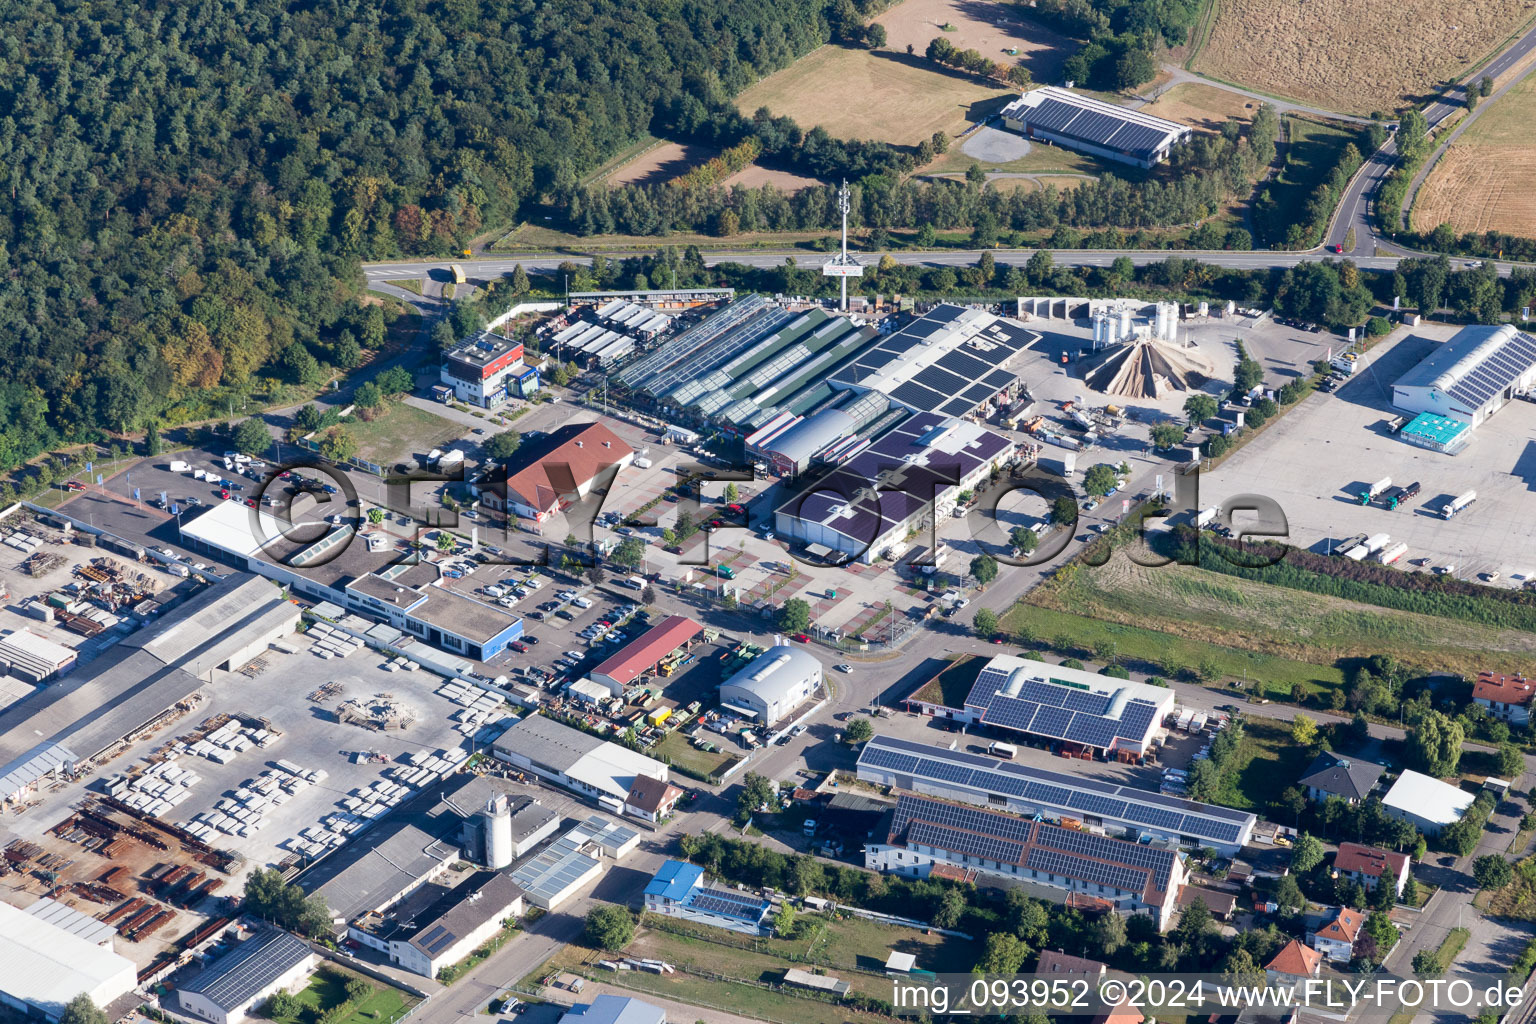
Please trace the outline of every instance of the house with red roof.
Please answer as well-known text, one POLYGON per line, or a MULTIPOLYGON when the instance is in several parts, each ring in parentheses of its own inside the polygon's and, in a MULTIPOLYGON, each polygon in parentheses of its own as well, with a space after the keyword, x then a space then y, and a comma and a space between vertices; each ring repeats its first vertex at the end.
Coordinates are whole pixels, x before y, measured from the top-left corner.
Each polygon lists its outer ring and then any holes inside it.
POLYGON ((605 425, 597 422, 568 424, 518 450, 506 466, 475 486, 481 499, 488 508, 542 523, 561 509, 586 497, 598 482, 633 463, 635 451, 605 425))
POLYGON ((1531 703, 1536 694, 1536 683, 1520 674, 1504 675, 1484 671, 1479 674, 1474 684, 1473 698, 1476 703, 1488 710, 1489 714, 1514 726, 1524 726, 1529 724, 1531 703))
POLYGON ((1356 843, 1346 842, 1341 844, 1334 862, 1335 869, 1343 876, 1359 882, 1367 889, 1373 889, 1384 879, 1393 886, 1395 894, 1400 897, 1410 873, 1410 858, 1405 854, 1362 845, 1356 843))
POLYGON ((1316 977, 1320 975, 1324 954, 1304 944, 1299 940, 1293 939, 1265 966, 1266 976, 1271 983, 1281 982, 1297 978, 1316 977))
POLYGON ((1354 947, 1367 917, 1363 912, 1347 907, 1340 907, 1334 918, 1312 935, 1311 942, 1312 948, 1334 962, 1348 962, 1353 956, 1354 947))

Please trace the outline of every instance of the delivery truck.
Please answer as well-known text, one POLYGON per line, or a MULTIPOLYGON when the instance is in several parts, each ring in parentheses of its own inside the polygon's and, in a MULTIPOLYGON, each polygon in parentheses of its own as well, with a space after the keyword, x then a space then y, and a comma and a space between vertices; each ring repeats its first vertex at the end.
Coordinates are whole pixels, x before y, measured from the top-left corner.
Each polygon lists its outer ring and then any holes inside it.
POLYGON ((1443 518, 1450 519, 1476 501, 1477 495, 1475 490, 1469 490, 1441 507, 1441 514, 1443 518))

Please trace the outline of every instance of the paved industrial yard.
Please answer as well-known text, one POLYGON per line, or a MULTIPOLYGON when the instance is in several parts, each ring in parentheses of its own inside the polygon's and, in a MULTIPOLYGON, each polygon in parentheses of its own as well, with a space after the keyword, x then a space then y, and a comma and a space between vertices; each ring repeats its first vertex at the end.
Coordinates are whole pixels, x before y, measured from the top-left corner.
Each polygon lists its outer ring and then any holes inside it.
POLYGON ((1469 578, 1486 571, 1500 571, 1504 583, 1518 585, 1536 572, 1536 524, 1527 512, 1536 482, 1536 404, 1514 401, 1478 428, 1469 447, 1454 456, 1408 445, 1388 432, 1385 425, 1399 413, 1390 406, 1391 383, 1424 357, 1436 343, 1455 333, 1455 327, 1439 326, 1400 330, 1369 353, 1367 366, 1333 395, 1314 394, 1217 469, 1201 475, 1199 505, 1207 508, 1237 494, 1254 493, 1271 496, 1284 510, 1292 543, 1326 552, 1331 541, 1384 532, 1410 546, 1398 568, 1414 570, 1409 560, 1428 559, 1431 566, 1455 565, 1457 577, 1469 578), (1385 476, 1397 484, 1422 483, 1420 496, 1395 512, 1359 504, 1353 495, 1385 476), (1477 503, 1447 522, 1437 513, 1441 506, 1468 489, 1477 490, 1477 503))

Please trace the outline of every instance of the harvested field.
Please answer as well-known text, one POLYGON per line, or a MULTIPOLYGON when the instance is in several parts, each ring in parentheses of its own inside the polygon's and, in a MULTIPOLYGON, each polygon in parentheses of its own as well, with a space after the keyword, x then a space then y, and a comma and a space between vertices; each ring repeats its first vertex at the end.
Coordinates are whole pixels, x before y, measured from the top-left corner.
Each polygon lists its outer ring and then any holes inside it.
POLYGON ((692 167, 705 162, 718 155, 719 150, 713 147, 694 144, 664 143, 641 154, 619 167, 608 176, 607 183, 611 186, 634 184, 651 184, 664 182, 685 173, 692 167))
POLYGON ((737 97, 737 106, 747 115, 764 106, 775 115, 792 117, 805 130, 818 125, 837 138, 874 140, 913 146, 940 130, 956 136, 972 122, 996 110, 1014 94, 1009 91, 927 68, 917 59, 887 51, 852 50, 830 45, 821 47, 790 67, 759 81, 737 97))
POLYGON ((818 179, 788 171, 767 168, 756 164, 752 164, 733 175, 723 183, 725 187, 740 186, 750 188, 759 188, 766 185, 771 185, 783 192, 793 193, 822 183, 818 179))
POLYGON ((1536 194, 1531 191, 1529 182, 1536 180, 1536 146, 1471 146, 1458 143, 1445 153, 1419 191, 1412 212, 1412 228, 1425 232, 1447 222, 1457 233, 1493 230, 1526 237, 1536 236, 1536 194))
POLYGON ((1422 186, 1413 206, 1413 225, 1416 230, 1430 230, 1444 222, 1458 232, 1492 230, 1536 237, 1536 199, 1526 183, 1536 179, 1536 145, 1528 141, 1530 120, 1536 115, 1536 76, 1519 83, 1474 121, 1437 163, 1422 186))
POLYGON ((1010 58, 1024 64, 1038 83, 1058 81, 1065 60, 1075 52, 1079 44, 1038 23, 1021 19, 1019 5, 991 0, 905 0, 875 20, 887 29, 888 48, 904 52, 909 44, 921 56, 931 40, 941 35, 959 49, 974 49, 986 57, 1006 64, 1010 58), (1009 49, 1018 49, 1017 58, 1007 53, 1009 49), (942 25, 952 26, 952 31, 944 32, 942 25))
POLYGON ((1253 100, 1218 87, 1185 82, 1165 92, 1154 102, 1140 109, 1144 112, 1197 128, 1216 132, 1227 121, 1232 118, 1250 121, 1260 106, 1261 101, 1253 100))
POLYGON ((1330 109, 1359 114, 1400 108, 1430 93, 1440 82, 1460 76, 1495 49, 1533 13, 1531 0, 1484 0, 1473 5, 1447 0, 1231 0, 1222 0, 1209 40, 1195 62, 1195 70, 1251 88, 1330 109))

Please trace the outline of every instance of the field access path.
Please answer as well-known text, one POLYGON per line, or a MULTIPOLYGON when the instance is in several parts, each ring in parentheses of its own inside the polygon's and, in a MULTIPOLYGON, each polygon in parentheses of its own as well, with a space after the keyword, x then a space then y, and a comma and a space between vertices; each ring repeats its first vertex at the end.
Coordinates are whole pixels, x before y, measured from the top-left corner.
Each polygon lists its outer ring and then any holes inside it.
POLYGON ((1159 87, 1154 96, 1142 98, 1148 102, 1180 84, 1195 84, 1204 85, 1273 106, 1280 113, 1306 114, 1329 119, 1364 125, 1375 123, 1368 117, 1346 114, 1322 108, 1309 106, 1259 92, 1248 90, 1233 84, 1184 69, 1179 65, 1164 63, 1160 68, 1171 76, 1170 81, 1159 87))

